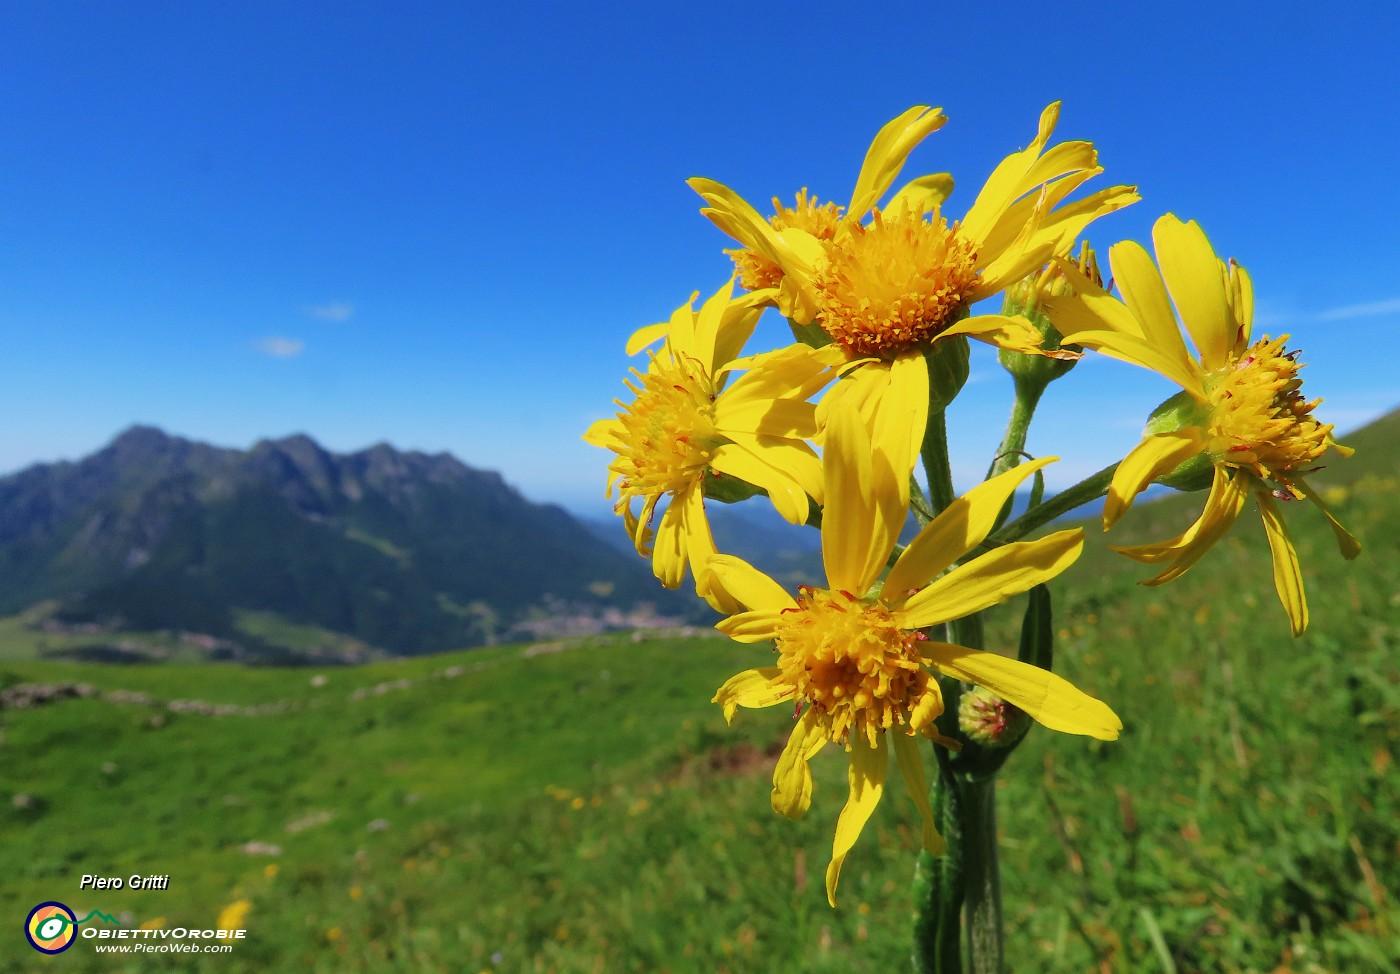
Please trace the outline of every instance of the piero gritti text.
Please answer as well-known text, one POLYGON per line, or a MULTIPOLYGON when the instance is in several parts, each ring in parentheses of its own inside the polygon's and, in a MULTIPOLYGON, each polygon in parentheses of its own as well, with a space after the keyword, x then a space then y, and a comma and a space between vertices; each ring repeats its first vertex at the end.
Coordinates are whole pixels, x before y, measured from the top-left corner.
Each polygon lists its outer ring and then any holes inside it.
POLYGON ((81 878, 79 889, 102 889, 163 890, 168 889, 170 878, 169 874, 142 876, 137 873, 125 878, 119 877, 101 877, 85 873, 81 878))

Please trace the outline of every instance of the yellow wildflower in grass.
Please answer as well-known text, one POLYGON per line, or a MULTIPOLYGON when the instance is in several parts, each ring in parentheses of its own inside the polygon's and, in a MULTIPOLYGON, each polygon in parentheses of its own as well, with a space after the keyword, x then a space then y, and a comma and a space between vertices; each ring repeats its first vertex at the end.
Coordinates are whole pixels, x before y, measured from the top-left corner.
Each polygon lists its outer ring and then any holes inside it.
POLYGON ((694 311, 694 297, 676 310, 669 322, 638 331, 628 348, 641 347, 664 335, 663 349, 652 354, 646 374, 632 369, 634 381, 626 382, 636 397, 613 418, 595 422, 582 438, 617 455, 609 467, 608 496, 617 490, 616 512, 623 516, 639 554, 652 555, 654 572, 666 587, 679 587, 688 563, 695 576, 715 549, 704 508, 704 482, 725 475, 764 489, 778 512, 789 522, 801 524, 809 517, 809 494, 821 502, 820 460, 804 440, 816 434, 815 405, 804 401, 831 380, 833 357, 800 345, 741 360, 736 358, 763 309, 747 297, 732 301, 732 280, 694 311), (653 541, 649 523, 663 498, 668 502, 653 541))
POLYGON ((220 930, 232 931, 244 928, 246 917, 251 907, 251 901, 244 899, 239 899, 224 907, 217 918, 216 927, 220 930))
POLYGON ((994 315, 967 316, 969 306, 1013 284, 1068 247, 1091 220, 1138 200, 1133 187, 1114 186, 1062 207, 1064 198, 1101 170, 1091 142, 1067 142, 1047 147, 1060 111, 1057 102, 1044 109, 1036 137, 1026 149, 1009 156, 996 167, 963 219, 949 224, 941 209, 952 182, 942 174, 912 181, 881 208, 875 206, 893 184, 913 147, 946 120, 939 109, 916 106, 885 125, 870 145, 850 205, 829 233, 830 212, 825 213, 818 233, 811 228, 816 218, 795 219, 788 210, 767 221, 728 187, 706 178, 688 181, 708 204, 701 212, 746 248, 735 257, 744 283, 767 285, 764 296, 797 324, 817 323, 851 362, 864 362, 857 384, 839 384, 830 398, 834 407, 850 392, 860 401, 878 440, 887 427, 890 448, 903 444, 896 463, 912 470, 919 439, 904 432, 925 429, 929 393, 920 352, 940 340, 963 335, 1026 354, 1041 354, 1041 333, 1025 318, 994 315), (884 407, 894 411, 899 421, 881 422, 873 417, 884 407), (778 268, 755 273, 753 266, 778 268))
POLYGON ((1105 530, 1112 526, 1151 481, 1185 475, 1194 464, 1210 475, 1210 490, 1202 514, 1184 533, 1166 542, 1114 549, 1138 561, 1168 566, 1144 584, 1162 584, 1180 576, 1229 530, 1252 494, 1261 514, 1271 550, 1275 585, 1295 636, 1307 628, 1308 614, 1298 561, 1275 499, 1310 499, 1330 522, 1344 558, 1353 559, 1361 549, 1305 479, 1330 447, 1347 456, 1349 452, 1331 438, 1332 425, 1322 424, 1311 414, 1320 400, 1306 401, 1302 395, 1297 352, 1285 352, 1286 336, 1252 340, 1253 287, 1243 267, 1219 260, 1201 228, 1169 214, 1157 220, 1152 234, 1161 272, 1141 245, 1127 240, 1109 249, 1112 272, 1125 300, 1118 300, 1067 264, 1062 267, 1077 293, 1049 301, 1047 310, 1066 339, 1158 372, 1185 390, 1149 427, 1143 441, 1122 461, 1110 485, 1104 512, 1105 530), (1193 357, 1183 339, 1173 304, 1197 352, 1193 357))
POLYGON ((776 582, 738 558, 718 554, 707 563, 711 585, 745 608, 716 626, 738 642, 775 641, 776 665, 747 670, 726 681, 714 698, 729 720, 737 707, 765 707, 793 701, 800 716, 774 771, 773 809, 790 818, 801 817, 810 805, 813 783, 808 763, 830 741, 849 751, 849 798, 838 820, 825 886, 833 907, 841 865, 882 795, 891 748, 923 819, 923 845, 934 854, 943 851, 929 803, 918 735, 952 745, 938 734, 932 722, 944 711, 938 673, 985 687, 1050 728, 1110 740, 1117 737, 1122 725, 1109 707, 1050 672, 1000 655, 930 640, 921 630, 975 613, 1056 576, 1077 558, 1083 543, 1082 529, 1057 532, 1040 540, 1004 545, 952 568, 988 536, 1004 503, 1024 480, 1049 460, 1023 464, 972 489, 926 526, 902 554, 880 588, 875 584, 895 545, 906 512, 896 504, 892 468, 853 410, 833 414, 824 463, 827 502, 821 531, 827 588, 801 587, 794 599, 776 582))

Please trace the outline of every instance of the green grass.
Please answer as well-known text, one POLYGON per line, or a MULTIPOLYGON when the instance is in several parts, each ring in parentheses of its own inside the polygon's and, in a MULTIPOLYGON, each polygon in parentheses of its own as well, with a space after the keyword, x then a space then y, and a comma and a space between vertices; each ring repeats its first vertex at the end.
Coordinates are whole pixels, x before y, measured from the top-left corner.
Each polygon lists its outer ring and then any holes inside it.
MULTIPOLYGON (((724 679, 767 653, 715 639, 634 642, 617 636, 544 652, 508 647, 346 668, 279 670, 225 666, 113 667, 11 659, 0 663, 0 684, 64 681, 149 694, 148 704, 93 696, 1 715, 0 917, 0 968, 7 971, 880 972, 907 969, 910 879, 918 817, 896 781, 843 870, 840 910, 827 908, 821 882, 843 794, 845 756, 830 747, 817 758, 814 811, 797 824, 775 816, 767 804, 773 753, 791 724, 783 709, 742 713, 728 729, 708 698, 724 679), (80 946, 51 961, 28 950, 18 930, 27 909, 47 898, 115 913, 127 924, 210 925, 228 903, 248 899, 248 938, 229 956, 121 959, 80 946), (78 893, 80 874, 170 873, 169 891, 78 893), (233 713, 171 712, 171 699, 251 709, 233 713), (279 847, 275 854, 248 855, 250 841, 279 847)), ((1343 564, 1316 510, 1289 510, 1314 614, 1310 633, 1294 641, 1273 593, 1262 529, 1253 513, 1187 577, 1157 590, 1134 585, 1147 571, 1106 551, 1096 530, 1084 559, 1056 586, 1057 671, 1114 705, 1126 725, 1120 742, 1101 743, 1035 730, 1003 771, 999 807, 1010 970, 1020 972, 1386 972, 1400 954, 1400 791, 1394 784, 1400 748, 1400 577, 1395 452, 1328 478, 1338 513, 1369 546, 1360 562, 1343 564)), ((1199 493, 1137 510, 1113 541, 1164 538, 1199 511, 1199 493)), ((1010 647, 1021 606, 1013 603, 989 621, 990 645, 1010 647)))

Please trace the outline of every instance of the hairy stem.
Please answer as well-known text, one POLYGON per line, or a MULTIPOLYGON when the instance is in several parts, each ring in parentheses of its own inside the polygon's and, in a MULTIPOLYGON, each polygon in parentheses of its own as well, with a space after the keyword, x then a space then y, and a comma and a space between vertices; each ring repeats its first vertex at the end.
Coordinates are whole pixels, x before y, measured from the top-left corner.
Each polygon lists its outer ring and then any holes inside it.
POLYGON ((1003 544, 1018 540, 1038 528, 1082 505, 1105 495, 1119 464, 1114 463, 1030 510, 994 534, 988 541, 993 545, 1003 544))

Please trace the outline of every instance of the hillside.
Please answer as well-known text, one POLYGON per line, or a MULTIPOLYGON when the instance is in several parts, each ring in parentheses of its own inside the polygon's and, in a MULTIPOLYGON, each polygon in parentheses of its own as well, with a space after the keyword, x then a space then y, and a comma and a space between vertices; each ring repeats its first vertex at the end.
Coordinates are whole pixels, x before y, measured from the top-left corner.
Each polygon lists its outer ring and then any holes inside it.
MULTIPOLYGON (((0 908, 15 917, 47 898, 114 913, 123 925, 206 925, 228 904, 247 901, 250 940, 229 957, 157 957, 128 965, 80 946, 52 964, 25 948, 15 923, 0 932, 5 971, 144 972, 629 972, 880 972, 907 965, 908 887, 918 816, 895 784, 845 866, 839 911, 827 908, 820 881, 845 788, 845 755, 830 747, 816 757, 813 812, 797 823, 771 813, 768 780, 791 710, 742 711, 729 728, 710 699, 717 685, 764 651, 719 640, 607 636, 310 671, 225 666, 113 667, 46 661, 0 662, 0 725, 7 773, 0 787, 0 908), (170 891, 77 891, 83 874, 170 873, 170 891)), ((1275 599, 1255 517, 1178 582, 1153 590, 1135 585, 1143 572, 1090 537, 1090 552, 1056 588, 1056 671, 1113 705, 1126 724, 1122 740, 1107 744, 1035 730, 1004 771, 999 807, 1009 957, 1016 972, 1153 971, 1296 974, 1391 971, 1400 952, 1400 794, 1393 785, 1400 711, 1400 423, 1391 418, 1347 440, 1367 451, 1326 471, 1332 502, 1368 546, 1358 563, 1344 564, 1315 510, 1289 511, 1313 606, 1312 630, 1293 641, 1275 599)), ((1201 495, 1173 497, 1133 514, 1140 535, 1195 513, 1201 495)), ((1012 645, 1019 599, 989 620, 989 645, 1012 645)))
POLYGON ((72 463, 40 464, 0 480, 0 615, 29 611, 28 625, 44 625, 57 644, 76 634, 108 636, 85 650, 109 658, 153 653, 171 640, 221 656, 267 660, 296 658, 317 649, 346 659, 420 653, 497 641, 519 633, 642 622, 657 612, 679 619, 695 611, 693 599, 659 589, 643 561, 602 544, 561 508, 527 502, 495 473, 472 469, 449 455, 402 452, 383 444, 349 455, 331 454, 305 435, 260 442, 247 451, 222 449, 136 426, 93 455, 72 463))

